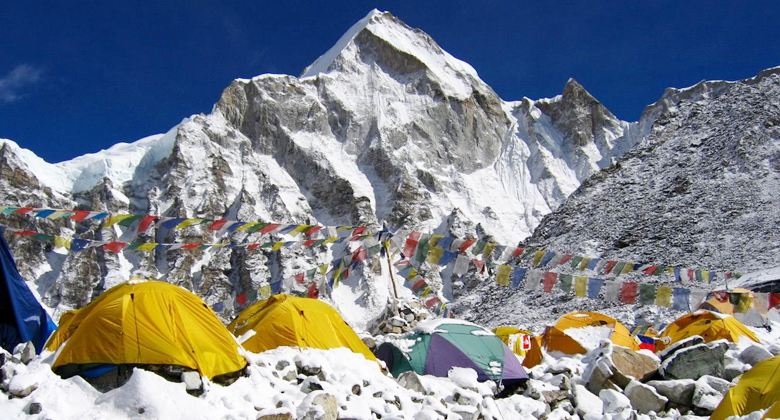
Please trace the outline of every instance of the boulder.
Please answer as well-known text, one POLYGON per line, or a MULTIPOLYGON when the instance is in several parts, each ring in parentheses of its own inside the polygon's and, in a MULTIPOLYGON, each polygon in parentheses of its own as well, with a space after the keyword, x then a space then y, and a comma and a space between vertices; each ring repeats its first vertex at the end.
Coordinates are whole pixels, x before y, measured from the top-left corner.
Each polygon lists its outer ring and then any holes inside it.
POLYGON ((338 406, 336 398, 332 395, 321 391, 315 391, 311 393, 302 401, 297 410, 297 418, 301 420, 337 420, 338 416, 338 406))
POLYGON ((42 411, 42 404, 39 402, 31 402, 28 410, 30 415, 40 414, 42 411))
POLYGON ((280 413, 276 414, 259 415, 256 420, 294 420, 293 416, 289 413, 280 413))
POLYGON ((724 357, 728 347, 728 343, 722 340, 707 344, 700 344, 683 348, 666 357, 666 358, 661 364, 659 371, 664 379, 697 379, 705 375, 720 377, 724 376, 724 357))
POLYGON ((624 393, 628 398, 634 410, 642 414, 646 414, 652 411, 657 413, 664 410, 669 399, 657 393, 654 388, 635 380, 629 383, 624 392, 624 393))
POLYGON ((748 347, 742 351, 739 355, 739 360, 749 365, 753 366, 762 361, 769 358, 773 357, 772 353, 762 346, 755 344, 748 347))
POLYGON ((630 412, 632 408, 630 400, 623 394, 617 391, 609 389, 604 389, 598 394, 603 403, 603 414, 619 414, 627 411, 630 412))
POLYGON ((32 342, 29 341, 20 345, 16 347, 21 349, 20 350, 17 356, 20 361, 24 364, 28 364, 35 358, 36 354, 35 347, 32 342))
POLYGON ((668 398, 670 404, 680 407, 688 408, 692 406, 692 399, 695 387, 695 381, 691 379, 682 379, 680 380, 655 380, 647 382, 646 384, 652 387, 661 395, 668 398))
POLYGON ((202 381, 199 372, 195 371, 189 371, 181 373, 181 380, 185 385, 186 391, 196 391, 201 389, 202 385, 202 381))
POLYGON ((412 371, 407 371, 398 376, 396 382, 403 387, 410 390, 426 395, 428 394, 428 392, 420 380, 420 379, 416 372, 412 371))
POLYGON ((655 376, 658 370, 660 361, 648 355, 637 352, 630 349, 614 345, 611 357, 616 368, 623 374, 631 377, 642 382, 645 382, 655 376))
POLYGON ((574 385, 574 395, 576 412, 582 419, 589 415, 602 416, 604 403, 600 398, 587 390, 585 386, 577 384, 578 385, 574 385))
POLYGON ((700 336, 693 336, 672 344, 667 348, 656 354, 663 361, 676 352, 682 349, 689 347, 695 346, 704 343, 704 339, 700 336))
POLYGON ((710 376, 703 376, 695 382, 695 388, 692 400, 692 404, 696 409, 696 413, 704 415, 708 415, 712 413, 721 401, 731 385, 729 382, 722 379, 710 376))

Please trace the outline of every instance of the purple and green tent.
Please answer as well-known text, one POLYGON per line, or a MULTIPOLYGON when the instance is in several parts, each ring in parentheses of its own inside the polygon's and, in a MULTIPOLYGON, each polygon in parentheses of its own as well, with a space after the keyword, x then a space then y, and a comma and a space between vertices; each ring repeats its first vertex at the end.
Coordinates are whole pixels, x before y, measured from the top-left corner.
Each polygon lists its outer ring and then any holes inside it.
POLYGON ((454 367, 473 368, 477 373, 477 380, 482 381, 491 380, 497 383, 508 384, 529 379, 527 373, 511 350, 493 333, 481 327, 465 321, 440 319, 421 323, 414 332, 396 343, 412 343, 402 348, 389 342, 381 344, 374 353, 377 357, 385 362, 389 371, 396 377, 404 372, 412 370, 419 374, 427 374, 446 378, 450 369, 454 367))

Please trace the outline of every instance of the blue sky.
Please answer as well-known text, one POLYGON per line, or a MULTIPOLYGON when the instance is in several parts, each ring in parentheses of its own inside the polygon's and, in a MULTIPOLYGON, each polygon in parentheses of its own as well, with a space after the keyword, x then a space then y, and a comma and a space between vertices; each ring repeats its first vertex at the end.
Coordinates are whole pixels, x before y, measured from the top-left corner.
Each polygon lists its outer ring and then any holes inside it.
POLYGON ((295 1, 165 1, 149 2, 4 2, 0 9, 0 136, 11 139, 52 163, 163 132, 192 114, 208 113, 232 79, 269 73, 298 74, 336 42, 345 31, 374 8, 389 11, 411 26, 425 31, 452 55, 471 64, 504 100, 551 97, 560 93, 568 77, 574 77, 621 119, 635 121, 645 106, 658 99, 666 87, 686 87, 705 79, 736 80, 753 76, 761 70, 780 65, 780 2, 655 1, 639 2, 609 1, 343 1, 319 2, 295 1))

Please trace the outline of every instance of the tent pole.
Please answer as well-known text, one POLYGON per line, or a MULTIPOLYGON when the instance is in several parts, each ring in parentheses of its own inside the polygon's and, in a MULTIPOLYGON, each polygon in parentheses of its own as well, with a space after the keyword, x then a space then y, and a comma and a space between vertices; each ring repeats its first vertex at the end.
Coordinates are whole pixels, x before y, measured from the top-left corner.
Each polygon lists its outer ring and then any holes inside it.
POLYGON ((398 295, 397 290, 392 271, 392 266, 389 254, 389 249, 386 243, 383 244, 388 265, 388 270, 391 278, 391 282, 393 287, 394 297, 394 305, 399 312, 400 316, 400 310, 398 307, 398 295))

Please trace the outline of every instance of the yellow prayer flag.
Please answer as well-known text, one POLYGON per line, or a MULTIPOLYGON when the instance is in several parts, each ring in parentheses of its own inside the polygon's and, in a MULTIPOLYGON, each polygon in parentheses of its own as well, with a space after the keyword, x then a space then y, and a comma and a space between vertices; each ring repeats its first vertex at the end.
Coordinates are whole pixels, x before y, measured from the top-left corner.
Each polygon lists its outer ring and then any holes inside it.
POLYGON ((633 266, 634 268, 634 264, 630 262, 626 262, 623 268, 620 273, 621 274, 625 274, 630 273, 634 271, 633 266))
POLYGON ((139 246, 138 246, 137 250, 142 251, 149 252, 153 250, 159 244, 157 243, 145 243, 139 246))
POLYGON ((587 297, 587 291, 588 277, 576 276, 575 279, 575 295, 578 297, 587 297))
MULTIPOLYGON (((249 229, 258 225, 260 225, 260 223, 258 222, 248 222, 236 228, 236 231, 243 231, 249 229)), ((177 227, 181 226, 181 224, 178 226, 177 227)))
POLYGON ((580 271, 584 271, 588 266, 592 258, 584 257, 581 261, 577 268, 580 271))
POLYGON ((318 270, 319 274, 324 276, 326 274, 328 267, 328 265, 326 264, 321 264, 320 266, 319 264, 318 270))
POLYGON ((511 269, 511 266, 507 265, 499 265, 496 280, 498 285, 505 286, 509 286, 511 269))
POLYGON ((672 288, 667 286, 658 286, 656 292, 655 305, 663 307, 669 307, 671 304, 672 288))
POLYGON ((442 235, 431 235, 431 237, 429 241, 429 245, 431 248, 436 247, 438 243, 444 236, 442 235))
POLYGON ((434 264, 438 264, 442 257, 444 252, 444 249, 438 247, 432 246, 434 247, 431 247, 428 254, 427 259, 428 262, 434 264))
POLYGON ((113 225, 131 217, 133 217, 133 215, 129 214, 118 214, 110 217, 106 223, 107 228, 108 227, 113 226, 113 225))
POLYGON ((738 304, 735 310, 739 313, 743 314, 747 313, 749 309, 753 306, 753 296, 750 295, 750 293, 742 293, 738 304))
POLYGON ((270 285, 263 285, 258 291, 259 299, 264 300, 270 297, 272 291, 270 285))
POLYGON ((299 225, 289 232, 288 235, 295 237, 296 236, 300 233, 310 228, 311 226, 312 225, 307 225, 303 224, 305 225, 299 225))
POLYGON ((58 236, 54 236, 54 244, 55 248, 61 248, 70 249, 71 245, 71 243, 69 239, 62 237, 58 236))
POLYGON ((277 251, 283 247, 287 243, 285 242, 275 242, 272 247, 272 251, 277 251))
POLYGON ((533 262, 533 266, 537 266, 540 264, 541 260, 544 256, 546 253, 546 251, 542 250, 540 250, 535 252, 533 262))
POLYGON ((483 260, 487 260, 488 258, 492 253, 494 249, 497 245, 497 243, 492 242, 488 242, 485 247, 483 251, 483 260))

